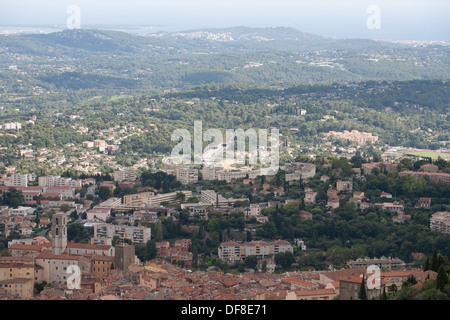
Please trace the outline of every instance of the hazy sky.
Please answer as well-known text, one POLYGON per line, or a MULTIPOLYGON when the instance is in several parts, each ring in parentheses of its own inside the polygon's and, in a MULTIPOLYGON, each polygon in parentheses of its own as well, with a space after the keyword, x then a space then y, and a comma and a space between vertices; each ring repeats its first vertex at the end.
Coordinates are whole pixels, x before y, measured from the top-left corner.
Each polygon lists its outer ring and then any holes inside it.
POLYGON ((159 26, 152 30, 168 28, 174 30, 182 30, 206 27, 248 26, 257 27, 290 26, 305 32, 341 37, 355 37, 430 40, 450 40, 450 0, 294 0, 126 0, 0 0, 0 25, 47 25, 52 24, 65 25, 68 18, 67 8, 72 5, 79 6, 81 26, 108 24, 131 25, 146 25, 159 26), (379 29, 369 29, 366 22, 372 15, 366 11, 371 6, 376 6, 379 10, 379 29))

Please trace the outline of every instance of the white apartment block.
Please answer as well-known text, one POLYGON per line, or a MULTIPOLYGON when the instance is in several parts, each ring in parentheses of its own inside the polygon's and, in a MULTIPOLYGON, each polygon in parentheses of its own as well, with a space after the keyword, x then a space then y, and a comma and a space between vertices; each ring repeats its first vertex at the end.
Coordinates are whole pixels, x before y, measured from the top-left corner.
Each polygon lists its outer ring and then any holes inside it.
POLYGON ((197 182, 199 177, 199 174, 198 169, 184 168, 180 169, 176 169, 176 180, 180 182, 185 185, 191 183, 197 182))
POLYGON ((279 253, 286 252, 293 252, 293 248, 291 244, 287 241, 283 240, 278 240, 270 243, 263 241, 254 241, 248 242, 244 244, 239 244, 236 242, 230 241, 221 243, 218 249, 218 255, 220 259, 229 260, 238 260, 244 258, 248 256, 255 255, 258 259, 262 259, 266 258, 270 255, 275 255, 279 253))
POLYGON ((146 244, 151 238, 151 228, 142 227, 138 227, 119 225, 108 224, 94 224, 94 238, 103 238, 111 239, 115 236, 119 236, 120 240, 130 240, 134 243, 141 244, 146 244))
POLYGON ((4 181, 4 185, 7 186, 20 186, 27 187, 29 181, 33 181, 35 178, 34 174, 14 174, 10 176, 9 179, 4 181))
POLYGON ((46 187, 72 187, 81 188, 82 184, 81 180, 73 180, 72 178, 56 176, 57 175, 51 175, 49 176, 40 176, 38 180, 39 186, 46 187))
MULTIPOLYGON (((307 179, 313 177, 316 173, 316 167, 314 164, 298 162, 292 162, 294 163, 289 163, 285 164, 285 169, 288 173, 293 174, 289 176, 291 180, 300 180, 300 178, 305 179, 307 179)), ((286 176, 286 181, 288 178, 288 174, 286 176)))
POLYGON ((135 181, 136 179, 136 171, 132 170, 120 170, 115 172, 114 173, 114 180, 118 182, 129 181, 135 181))
POLYGON ((11 216, 20 216, 25 217, 33 214, 35 209, 31 207, 25 207, 19 206, 18 208, 12 209, 8 209, 8 215, 11 216))
POLYGON ((440 211, 442 212, 438 212, 434 213, 430 219, 430 228, 431 230, 440 232, 445 234, 450 235, 450 212, 440 211))
POLYGON ((221 171, 217 173, 217 180, 225 180, 226 182, 230 182, 233 180, 235 180, 241 178, 246 178, 249 174, 249 172, 243 171, 221 171))
POLYGON ((204 180, 216 180, 217 178, 217 172, 223 169, 219 168, 220 167, 212 167, 204 166, 202 171, 203 179, 204 180))
POLYGON ((68 199, 66 198, 71 198, 75 196, 75 187, 65 186, 47 186, 46 188, 45 186, 43 192, 46 193, 61 193, 61 200, 68 199))
POLYGON ((202 172, 203 176, 203 180, 224 180, 230 182, 235 179, 243 178, 250 177, 248 178, 253 179, 262 174, 259 170, 247 171, 226 171, 222 168, 218 167, 210 167, 204 166, 202 172))
POLYGON ((22 128, 22 124, 18 122, 12 122, 10 123, 5 123, 4 125, 4 129, 7 130, 20 130, 22 128))
POLYGON ((213 190, 201 190, 200 201, 202 203, 208 204, 214 206, 226 206, 230 204, 234 204, 237 201, 247 201, 250 199, 246 198, 235 199, 233 198, 228 198, 228 199, 217 193, 213 190))

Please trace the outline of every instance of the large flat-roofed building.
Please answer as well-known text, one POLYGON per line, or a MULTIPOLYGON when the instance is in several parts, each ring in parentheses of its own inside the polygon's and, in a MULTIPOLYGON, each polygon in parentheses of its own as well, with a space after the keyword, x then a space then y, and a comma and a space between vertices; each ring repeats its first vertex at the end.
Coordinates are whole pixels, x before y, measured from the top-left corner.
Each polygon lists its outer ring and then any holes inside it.
POLYGON ((159 194, 149 197, 145 199, 144 204, 150 207, 153 206, 157 206, 164 202, 174 202, 178 201, 178 193, 183 193, 184 195, 184 199, 186 199, 192 196, 192 191, 176 191, 178 192, 173 192, 169 193, 159 194))
POLYGON ((227 206, 227 205, 231 204, 231 205, 235 203, 237 201, 247 201, 250 199, 246 198, 237 198, 239 199, 231 198, 226 198, 212 190, 201 190, 200 201, 202 203, 206 205, 211 205, 215 207, 227 206))
POLYGON ((323 134, 329 139, 334 139, 332 140, 341 139, 348 140, 357 144, 362 145, 369 143, 374 143, 378 141, 378 137, 366 132, 359 132, 358 130, 354 130, 348 131, 349 130, 345 130, 341 132, 332 131, 323 134))
POLYGON ((157 206, 164 202, 173 202, 178 201, 178 194, 179 192, 184 194, 186 199, 192 196, 192 191, 180 191, 174 192, 154 195, 154 192, 147 192, 129 195, 125 195, 123 198, 123 205, 142 206, 157 206))
POLYGON ((35 208, 29 207, 24 207, 20 206, 16 208, 7 209, 9 210, 7 212, 9 216, 20 216, 25 217, 33 214, 35 210, 35 208))
POLYGON ((131 226, 119 225, 107 224, 94 224, 94 238, 100 238, 104 237, 108 239, 113 239, 114 236, 118 236, 120 240, 130 240, 134 243, 141 244, 146 244, 151 238, 151 229, 144 227, 135 227, 131 226))
POLYGON ((0 281, 4 281, 18 279, 26 279, 31 280, 33 286, 35 280, 35 265, 34 258, 28 257, 0 257, 0 281))
POLYGON ((227 182, 231 182, 234 180, 242 178, 246 178, 249 174, 249 172, 247 171, 219 171, 217 174, 217 180, 224 180, 227 182))
POLYGON ((292 162, 294 163, 286 163, 285 165, 285 169, 286 171, 289 175, 286 179, 294 180, 307 179, 315 176, 316 170, 316 165, 308 163, 296 162, 292 162))
POLYGON ((73 180, 72 178, 66 177, 62 177, 55 175, 49 175, 47 176, 40 176, 38 180, 39 186, 44 187, 65 187, 63 186, 79 188, 83 185, 81 180, 73 180))
POLYGON ((238 260, 244 258, 248 256, 255 255, 258 259, 262 259, 266 258, 271 255, 275 255, 279 253, 286 252, 293 252, 293 248, 291 244, 287 241, 282 240, 278 240, 270 243, 263 241, 253 241, 242 244, 232 241, 225 242, 221 243, 218 249, 218 255, 220 259, 229 260, 238 260))
POLYGON ((203 176, 203 180, 224 180, 228 182, 232 182, 234 180, 247 177, 251 179, 255 178, 261 174, 260 170, 254 170, 250 171, 246 170, 238 171, 228 171, 220 167, 214 167, 204 166, 202 172, 203 176))
POLYGON ((16 186, 27 187, 29 181, 33 181, 34 179, 34 174, 12 174, 8 179, 4 181, 4 185, 7 186, 12 186, 12 187, 16 186))
POLYGON ((68 267, 74 265, 79 267, 81 273, 90 272, 91 269, 90 260, 88 257, 71 255, 66 254, 62 255, 56 255, 49 253, 42 253, 36 257, 36 264, 43 268, 43 280, 51 284, 66 284, 68 279, 70 275, 67 271, 68 267))
POLYGON ((126 205, 137 205, 137 206, 141 205, 145 203, 147 198, 154 196, 154 192, 148 191, 150 192, 145 192, 141 193, 126 195, 123 198, 123 204, 126 205))
POLYGON ((430 219, 430 229, 434 231, 438 231, 445 234, 450 235, 450 212, 440 211, 442 212, 438 212, 434 213, 430 219))
POLYGON ((402 176, 409 175, 413 176, 416 180, 418 180, 424 177, 428 177, 430 181, 430 182, 434 183, 443 182, 449 183, 450 181, 450 174, 448 173, 425 172, 406 171, 402 171, 398 173, 400 177, 402 176))
POLYGON ((369 258, 365 257, 367 258, 359 258, 355 260, 347 262, 351 268, 363 267, 367 268, 371 265, 375 265, 379 267, 381 269, 391 270, 401 268, 405 266, 405 262, 399 259, 390 257, 388 258, 384 257, 378 258, 369 258))
POLYGON ((136 179, 136 171, 132 170, 120 170, 115 172, 114 173, 114 180, 118 182, 129 181, 135 181, 136 179))
POLYGON ((197 182, 199 177, 199 174, 198 169, 184 168, 180 169, 176 169, 176 180, 180 182, 185 185, 191 183, 197 182))
POLYGON ((216 167, 204 166, 202 170, 202 176, 203 180, 216 180, 217 178, 217 173, 221 170, 223 170, 219 167, 216 167))
POLYGON ((32 279, 24 278, 16 278, 12 279, 0 280, 0 297, 2 293, 7 294, 18 297, 21 299, 25 299, 32 298, 34 289, 34 283, 32 279))
POLYGON ((102 208, 115 209, 116 207, 120 207, 122 204, 122 199, 120 198, 112 197, 114 198, 110 198, 103 202, 95 206, 94 209, 97 208, 102 208))

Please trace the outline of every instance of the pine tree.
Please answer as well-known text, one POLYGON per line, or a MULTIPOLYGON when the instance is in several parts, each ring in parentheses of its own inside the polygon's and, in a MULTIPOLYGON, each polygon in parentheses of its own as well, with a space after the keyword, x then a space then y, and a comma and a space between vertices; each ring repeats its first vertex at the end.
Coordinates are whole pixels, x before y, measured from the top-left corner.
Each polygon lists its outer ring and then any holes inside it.
POLYGON ((162 241, 163 239, 163 229, 161 221, 162 220, 158 221, 157 229, 157 233, 156 237, 158 241, 162 241))
POLYGON ((380 298, 380 300, 387 300, 388 299, 387 296, 385 286, 383 289, 383 292, 380 298))
POLYGON ((361 284, 360 289, 358 294, 358 298, 361 300, 367 300, 367 296, 365 282, 364 275, 363 275, 361 284))
POLYGON ((434 249, 432 258, 431 263, 431 270, 437 272, 438 270, 438 258, 437 251, 438 250, 434 249))
POLYGON ((438 274, 437 276, 436 283, 437 289, 439 289, 442 293, 444 290, 445 286, 449 283, 449 279, 447 273, 446 273, 444 265, 441 265, 438 270, 438 274))
POLYGON ((423 271, 427 271, 430 270, 430 262, 429 257, 427 257, 425 263, 423 271))

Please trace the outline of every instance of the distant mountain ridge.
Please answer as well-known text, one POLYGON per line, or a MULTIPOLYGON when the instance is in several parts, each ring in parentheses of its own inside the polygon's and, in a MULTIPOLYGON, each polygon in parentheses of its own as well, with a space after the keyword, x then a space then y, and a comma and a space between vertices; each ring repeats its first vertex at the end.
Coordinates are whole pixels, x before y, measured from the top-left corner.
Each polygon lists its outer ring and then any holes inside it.
POLYGON ((192 50, 192 45, 206 43, 213 46, 208 49, 220 51, 221 50, 228 52, 232 50, 243 51, 287 51, 323 49, 327 47, 337 49, 357 49, 373 47, 398 47, 399 45, 363 39, 334 39, 302 32, 293 28, 287 27, 259 28, 237 27, 229 28, 201 29, 174 32, 159 32, 145 36, 132 34, 121 31, 100 30, 94 29, 75 29, 45 34, 28 34, 8 36, 0 36, 0 42, 5 46, 18 44, 22 41, 32 41, 36 47, 43 49, 47 46, 55 46, 61 48, 70 48, 91 51, 103 51, 129 53, 146 51, 153 46, 169 46, 181 50, 192 50))
POLYGON ((216 83, 257 84, 282 84, 291 85, 346 81, 385 80, 450 79, 450 53, 447 46, 435 45, 423 47, 364 39, 336 39, 310 34, 288 27, 253 28, 239 26, 227 28, 201 29, 172 32, 158 32, 147 35, 139 35, 121 31, 90 29, 65 30, 46 34, 20 34, 0 36, 0 69, 14 77, 20 77, 31 84, 37 78, 44 87, 52 88, 117 90, 123 81, 123 90, 129 94, 151 91, 156 92, 189 88, 191 86, 216 83), (13 70, 20 70, 23 74, 17 74, 13 70))

